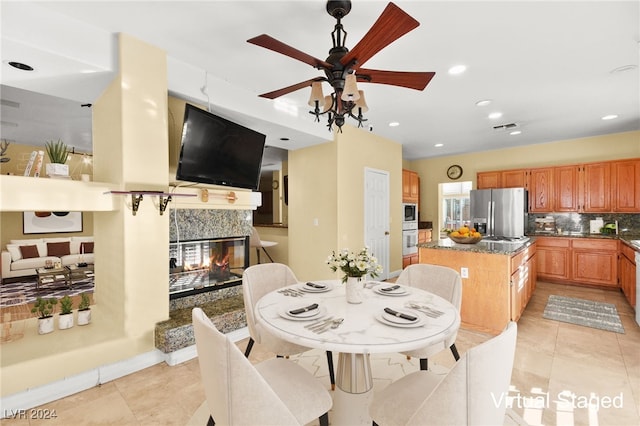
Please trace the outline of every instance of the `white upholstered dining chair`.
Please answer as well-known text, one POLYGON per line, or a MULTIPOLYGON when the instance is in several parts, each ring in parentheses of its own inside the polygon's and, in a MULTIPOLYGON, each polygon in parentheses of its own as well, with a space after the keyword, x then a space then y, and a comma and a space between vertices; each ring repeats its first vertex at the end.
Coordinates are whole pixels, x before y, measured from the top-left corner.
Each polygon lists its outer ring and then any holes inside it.
POLYGON ((260 255, 261 249, 265 253, 271 262, 274 262, 273 259, 266 249, 268 247, 272 247, 277 245, 277 242, 271 241, 262 240, 256 228, 252 226, 252 233, 250 236, 250 247, 256 249, 257 259, 257 263, 261 263, 260 259, 260 255))
MULTIPOLYGON (((251 266, 244 271, 242 279, 243 296, 246 315, 246 319, 250 337, 244 354, 248 358, 254 343, 262 344, 270 351, 280 356, 287 356, 302 353, 310 350, 310 348, 292 343, 275 336, 263 328, 255 315, 255 306, 259 299, 268 293, 290 285, 296 284, 298 281, 292 270, 286 265, 279 263, 265 263, 251 266)), ((331 350, 326 352, 329 374, 332 390, 335 390, 335 377, 331 350)))
MULTIPOLYGON (((401 273, 396 282, 398 284, 419 288, 439 296, 453 304, 459 313, 461 307, 462 293, 462 283, 461 278, 457 271, 447 267, 437 265, 425 264, 413 264, 406 267, 401 273)), ((459 354, 455 345, 455 341, 457 336, 457 332, 445 340, 439 343, 405 353, 408 357, 415 357, 420 359, 420 370, 428 370, 428 358, 448 348, 450 349, 456 361, 460 358, 459 354)))
POLYGON ((203 311, 199 308, 193 308, 192 319, 200 369, 210 416, 208 424, 230 425, 304 425, 319 418, 321 426, 328 426, 328 412, 332 405, 332 399, 329 393, 312 374, 294 362, 281 358, 273 358, 254 365, 243 355, 236 345, 217 329, 203 311))
POLYGON ((510 322, 501 334, 483 343, 468 350, 446 375, 437 375, 429 371, 420 370, 403 377, 374 395, 369 412, 374 425, 388 426, 469 425, 503 425, 505 420, 507 397, 511 379, 517 336, 517 326, 515 322, 510 322))

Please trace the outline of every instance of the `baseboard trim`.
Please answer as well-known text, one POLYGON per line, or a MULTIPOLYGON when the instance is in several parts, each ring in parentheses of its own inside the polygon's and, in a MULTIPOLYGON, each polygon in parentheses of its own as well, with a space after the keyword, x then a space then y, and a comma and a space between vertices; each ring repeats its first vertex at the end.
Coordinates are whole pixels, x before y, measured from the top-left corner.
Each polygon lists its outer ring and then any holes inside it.
MULTIPOLYGON (((141 354, 131 358, 95 368, 54 382, 0 398, 0 418, 21 418, 22 413, 26 415, 24 411, 77 393, 125 376, 165 361, 170 367, 197 357, 195 345, 191 346, 169 354, 156 350, 141 354)), ((226 334, 231 341, 236 342, 249 337, 248 328, 244 327, 226 334)))

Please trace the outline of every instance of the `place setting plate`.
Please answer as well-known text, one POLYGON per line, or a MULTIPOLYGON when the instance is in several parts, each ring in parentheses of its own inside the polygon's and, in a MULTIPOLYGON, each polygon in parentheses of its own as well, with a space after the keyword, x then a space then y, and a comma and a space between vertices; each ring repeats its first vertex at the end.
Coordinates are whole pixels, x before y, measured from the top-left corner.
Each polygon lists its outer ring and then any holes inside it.
POLYGON ((419 312, 405 308, 385 308, 385 310, 376 313, 376 319, 386 325, 403 328, 411 328, 423 326, 426 322, 426 318, 419 312))
POLYGON ((395 297, 408 295, 410 292, 408 288, 397 284, 388 283, 384 283, 373 287, 373 291, 379 294, 387 296, 395 296, 395 297))
POLYGON ((333 284, 329 283, 306 282, 306 283, 299 285, 298 289, 305 292, 314 293, 321 293, 331 291, 333 288, 333 284))
POLYGON ((318 302, 308 302, 304 303, 298 303, 292 304, 279 311, 279 315, 285 319, 297 321, 307 321, 319 318, 325 315, 327 311, 326 307, 318 304, 318 302))

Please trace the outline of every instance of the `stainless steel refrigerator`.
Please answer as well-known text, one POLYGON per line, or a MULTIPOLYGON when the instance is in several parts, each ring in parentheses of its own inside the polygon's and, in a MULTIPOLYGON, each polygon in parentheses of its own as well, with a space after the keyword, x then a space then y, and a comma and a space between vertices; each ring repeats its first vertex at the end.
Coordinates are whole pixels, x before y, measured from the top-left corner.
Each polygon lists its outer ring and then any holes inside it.
POLYGON ((528 194, 526 188, 508 188, 500 189, 470 190, 471 221, 476 230, 486 237, 497 239, 517 239, 525 236, 528 202, 527 198, 528 194))

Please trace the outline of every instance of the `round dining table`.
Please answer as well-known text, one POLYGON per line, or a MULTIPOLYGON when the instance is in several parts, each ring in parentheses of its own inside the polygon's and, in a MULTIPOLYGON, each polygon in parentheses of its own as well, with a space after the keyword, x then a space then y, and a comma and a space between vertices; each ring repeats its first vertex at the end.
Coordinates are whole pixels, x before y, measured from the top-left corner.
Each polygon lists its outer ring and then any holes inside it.
POLYGON ((373 381, 369 354, 376 353, 393 353, 409 351, 443 342, 457 332, 460 326, 460 316, 458 310, 447 300, 421 289, 374 281, 364 281, 361 304, 348 303, 345 292, 345 285, 338 280, 320 280, 308 283, 302 282, 268 293, 259 300, 255 307, 256 318, 270 332, 276 336, 299 345, 338 353, 334 404, 331 414, 331 425, 341 425, 372 424, 368 411, 373 392, 373 381))

